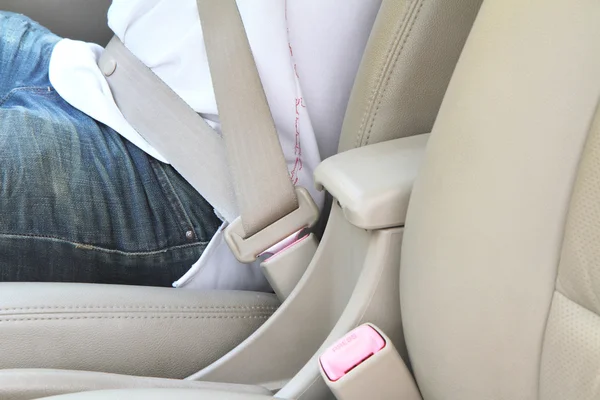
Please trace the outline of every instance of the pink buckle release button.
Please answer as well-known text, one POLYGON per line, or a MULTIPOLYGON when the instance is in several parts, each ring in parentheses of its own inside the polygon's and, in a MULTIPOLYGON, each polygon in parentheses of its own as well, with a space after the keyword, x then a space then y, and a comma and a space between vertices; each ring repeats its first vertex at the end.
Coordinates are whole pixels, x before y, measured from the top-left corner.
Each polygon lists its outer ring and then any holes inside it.
POLYGON ((371 356, 385 347, 385 341, 377 331, 368 325, 362 325, 352 331, 332 345, 320 358, 320 362, 325 373, 329 379, 334 382, 338 380, 371 356))

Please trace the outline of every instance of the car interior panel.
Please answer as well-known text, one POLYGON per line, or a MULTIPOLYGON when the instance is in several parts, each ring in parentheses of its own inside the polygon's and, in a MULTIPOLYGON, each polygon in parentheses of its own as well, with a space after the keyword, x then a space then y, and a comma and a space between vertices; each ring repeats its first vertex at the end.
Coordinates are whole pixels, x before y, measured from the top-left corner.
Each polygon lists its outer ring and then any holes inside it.
MULTIPOLYGON (((325 228, 274 249, 251 249, 272 289, 268 292, 72 283, 0 283, 0 400, 66 399, 81 400, 141 399, 306 400, 402 399, 413 400, 592 400, 600 397, 600 169, 600 4, 597 0, 382 0, 364 51, 345 112, 335 117, 342 121, 338 151, 311 171, 315 187, 327 196, 332 206, 323 217, 325 228)), ((105 20, 111 0, 0 0, 0 10, 23 13, 64 37, 106 45, 113 35, 105 20)), ((243 242, 275 230, 282 219, 243 238, 243 242)), ((200 12, 210 5, 210 0, 198 0, 200 12)), ((231 28, 227 20, 213 24, 231 28)))

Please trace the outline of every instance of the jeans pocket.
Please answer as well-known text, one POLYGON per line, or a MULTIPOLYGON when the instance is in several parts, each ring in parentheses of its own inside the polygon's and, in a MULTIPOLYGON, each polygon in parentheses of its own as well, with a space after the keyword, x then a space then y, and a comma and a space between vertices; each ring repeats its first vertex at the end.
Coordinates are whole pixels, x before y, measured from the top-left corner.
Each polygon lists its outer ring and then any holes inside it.
POLYGON ((14 88, 8 92, 5 96, 0 99, 0 107, 9 107, 18 105, 22 105, 24 99, 29 102, 32 95, 35 96, 52 96, 56 93, 54 89, 50 86, 45 86, 41 87, 37 86, 27 86, 25 87, 20 87, 14 88))
POLYGON ((187 240, 191 242, 198 241, 206 244, 214 235, 221 224, 221 222, 215 214, 212 206, 180 175, 176 172, 172 166, 164 164, 156 160, 152 159, 151 164, 165 195, 168 200, 174 216, 185 233, 187 240))

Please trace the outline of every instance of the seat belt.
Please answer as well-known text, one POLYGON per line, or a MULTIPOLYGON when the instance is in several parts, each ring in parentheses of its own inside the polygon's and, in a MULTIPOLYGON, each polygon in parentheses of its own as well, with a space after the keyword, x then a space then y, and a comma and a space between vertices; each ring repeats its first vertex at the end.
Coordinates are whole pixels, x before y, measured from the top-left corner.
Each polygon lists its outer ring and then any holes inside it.
POLYGON ((126 48, 116 35, 109 43, 101 56, 98 64, 106 78, 117 106, 130 125, 174 167, 216 210, 226 221, 231 222, 239 215, 234 191, 227 161, 225 145, 221 136, 213 129, 167 85, 126 48))
POLYGON ((199 13, 223 132, 222 138, 207 123, 148 68, 140 61, 115 36, 106 48, 99 61, 99 66, 106 77, 116 103, 126 119, 138 133, 162 154, 185 179, 208 200, 230 224, 225 231, 226 241, 238 260, 247 263, 253 262, 262 252, 295 232, 314 225, 318 221, 319 210, 306 189, 292 185, 276 130, 235 0, 197 0, 199 13))
POLYGON ((248 235, 254 234, 298 208, 298 201, 286 165, 279 139, 235 0, 197 0, 198 8, 218 110, 235 190, 244 231, 248 235))

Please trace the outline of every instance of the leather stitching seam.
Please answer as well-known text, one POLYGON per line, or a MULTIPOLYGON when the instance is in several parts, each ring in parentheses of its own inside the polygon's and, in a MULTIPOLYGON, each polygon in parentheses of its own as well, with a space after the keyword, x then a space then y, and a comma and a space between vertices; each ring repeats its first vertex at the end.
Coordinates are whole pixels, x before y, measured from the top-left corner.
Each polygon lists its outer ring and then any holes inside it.
POLYGON ((379 95, 379 99, 375 110, 371 119, 371 123, 367 132, 367 136, 365 141, 365 145, 368 145, 370 140, 374 123, 380 109, 382 102, 384 96, 383 95, 388 88, 388 85, 392 75, 391 71, 394 71, 395 68, 400 55, 401 55, 410 36, 420 13, 423 7, 425 0, 420 1, 414 17, 398 51, 396 53, 391 68, 389 68, 390 73, 388 73, 385 82, 382 86, 384 91, 379 95))
POLYGON ((595 311, 587 307, 572 299, 568 296, 560 291, 556 289, 554 294, 557 294, 574 304, 585 311, 590 313, 596 316, 600 317, 600 314, 599 314, 595 311))
POLYGON ((258 310, 273 311, 279 308, 275 306, 67 306, 61 307, 47 306, 49 307, 42 306, 40 307, 27 307, 5 308, 0 308, 0 312, 21 311, 56 311, 79 310, 153 310, 176 311, 195 311, 218 310, 230 310, 234 311, 249 310, 258 310))
POLYGON ((355 148, 361 147, 361 133, 365 126, 373 106, 377 93, 381 86, 381 82, 383 82, 383 78, 390 64, 390 60, 397 47, 400 42, 401 35, 406 22, 411 13, 411 10, 407 10, 396 30, 394 33, 394 37, 391 45, 388 49, 385 58, 385 62, 381 68, 375 84, 372 90, 364 113, 358 131, 355 143, 355 148))
POLYGON ((125 320, 146 319, 193 319, 197 320, 202 319, 264 319, 269 318, 269 316, 261 315, 257 315, 253 316, 112 316, 72 317, 60 317, 38 318, 22 318, 0 319, 0 323, 10 322, 45 321, 77 320, 104 320, 121 319, 125 320))

